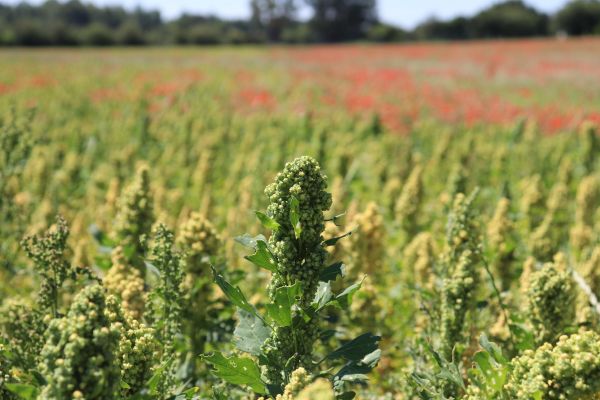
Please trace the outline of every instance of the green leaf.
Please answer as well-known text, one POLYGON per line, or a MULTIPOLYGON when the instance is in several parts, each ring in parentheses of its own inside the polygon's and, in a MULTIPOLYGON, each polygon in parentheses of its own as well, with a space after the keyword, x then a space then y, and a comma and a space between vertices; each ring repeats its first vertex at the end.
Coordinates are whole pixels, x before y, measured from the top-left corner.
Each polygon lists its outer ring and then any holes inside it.
POLYGON ((365 356, 369 355, 378 350, 378 344, 382 337, 371 334, 370 332, 361 335, 350 341, 344 344, 329 354, 325 359, 330 359, 343 358, 350 361, 361 361, 365 356))
POLYGON ((277 231, 279 229, 280 225, 276 220, 259 211, 255 211, 256 216, 264 227, 273 231, 277 231))
POLYGON ((255 315, 242 310, 238 310, 239 321, 234 331, 234 343, 238 349, 256 356, 262 355, 261 347, 265 341, 271 334, 271 329, 265 325, 263 321, 255 315))
POLYGON ((267 242, 267 240, 264 235, 260 234, 254 237, 246 233, 246 234, 240 236, 234 237, 234 241, 244 246, 252 249, 256 249, 257 245, 257 242, 260 241, 267 242))
POLYGON ((215 283, 219 286, 224 293, 234 305, 247 312, 259 317, 256 311, 253 306, 249 303, 239 287, 233 287, 230 283, 225 280, 221 274, 218 274, 216 270, 211 266, 215 283))
POLYGON ((6 383, 4 386, 12 393, 16 395, 20 398, 26 400, 34 400, 38 395, 38 388, 32 385, 27 384, 15 383, 6 383))
POLYGON ((278 326, 283 327, 290 326, 292 322, 292 306, 296 303, 296 298, 300 292, 300 283, 296 282, 294 285, 281 287, 276 289, 274 297, 274 302, 265 306, 269 316, 278 326))
POLYGON ((154 373, 149 379, 147 383, 150 395, 151 394, 156 396, 157 392, 158 386, 163 376, 172 363, 172 359, 169 359, 164 362, 156 369, 154 373))
POLYGON ((328 282, 335 281, 338 276, 344 276, 345 269, 345 265, 341 262, 337 262, 332 264, 321 271, 318 279, 322 282, 328 282))
POLYGON ((488 352, 495 362, 501 364, 505 364, 509 361, 503 356, 501 349, 494 343, 489 341, 486 334, 481 334, 479 341, 479 343, 484 350, 488 352))
POLYGON ((224 357, 221 353, 217 352, 210 355, 203 355, 202 359, 212 364, 214 368, 213 372, 218 377, 232 384, 239 385, 246 385, 252 388, 253 391, 260 394, 266 394, 266 388, 265 384, 262 380, 260 370, 254 361, 250 358, 233 356, 229 358, 224 357))
POLYGON ((340 236, 328 239, 328 240, 323 241, 322 245, 326 247, 331 246, 333 246, 340 240, 351 235, 354 232, 350 231, 340 236))
POLYGON ((343 291, 336 296, 333 302, 334 305, 336 305, 342 309, 347 309, 351 305, 354 294, 360 289, 366 277, 365 275, 361 281, 354 284, 348 287, 343 291))
POLYGON ((333 295, 331 288, 331 284, 328 282, 320 282, 312 304, 315 310, 315 311, 319 311, 325 307, 330 301, 333 295))
POLYGON ((300 222, 300 218, 299 201, 295 196, 291 196, 290 201, 290 221, 294 231, 296 239, 299 239, 302 231, 302 228, 300 222))
POLYGON ((256 252, 250 256, 246 256, 245 259, 260 267, 264 268, 272 272, 277 272, 277 266, 267 246, 266 242, 259 240, 256 243, 256 252))
POLYGON ((123 380, 121 380, 120 383, 120 388, 123 389, 130 389, 130 385, 126 382, 123 380))

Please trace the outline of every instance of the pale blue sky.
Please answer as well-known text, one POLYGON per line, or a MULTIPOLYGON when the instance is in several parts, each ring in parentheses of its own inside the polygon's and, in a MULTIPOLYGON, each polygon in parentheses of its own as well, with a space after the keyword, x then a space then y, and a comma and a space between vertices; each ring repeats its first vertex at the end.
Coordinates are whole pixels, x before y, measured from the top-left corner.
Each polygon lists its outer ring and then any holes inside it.
MULTIPOLYGON (((398 24, 404 27, 411 28, 428 17, 434 16, 442 18, 447 18, 459 15, 468 15, 498 1, 490 0, 378 0, 378 9, 380 18, 384 21, 398 24)), ((184 11, 195 13, 211 13, 222 17, 233 18, 246 18, 249 14, 249 0, 120 0, 91 0, 92 3, 104 5, 121 5, 127 8, 132 8, 140 4, 143 8, 159 9, 164 17, 169 18, 176 17, 184 11)), ((565 4, 567 0, 526 0, 527 3, 547 12, 553 12, 565 4)), ((0 3, 16 3, 20 0, 0 0, 0 3)), ((40 3, 40 0, 33 0, 32 3, 40 3)), ((306 17, 306 11, 302 14, 306 17)))

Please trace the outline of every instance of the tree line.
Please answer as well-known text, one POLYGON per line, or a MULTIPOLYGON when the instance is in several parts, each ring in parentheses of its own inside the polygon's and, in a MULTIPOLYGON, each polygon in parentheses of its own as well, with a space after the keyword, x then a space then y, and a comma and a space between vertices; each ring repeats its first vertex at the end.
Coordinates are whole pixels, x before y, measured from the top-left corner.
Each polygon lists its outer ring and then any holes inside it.
POLYGON ((172 20, 165 20, 158 11, 139 8, 129 10, 116 6, 101 7, 78 0, 63 2, 49 0, 39 5, 24 3, 13 5, 0 4, 0 46, 71 46, 150 45, 198 45, 288 43, 329 43, 354 41, 393 42, 421 40, 461 40, 491 38, 540 37, 554 35, 583 35, 600 34, 600 0, 571 0, 554 14, 546 14, 519 0, 510 0, 494 4, 472 16, 462 16, 447 20, 429 19, 410 30, 383 22, 376 9, 376 0, 250 0, 251 17, 243 20, 226 20, 214 16, 183 14, 172 20), (310 19, 303 21, 299 16, 300 6, 308 6, 311 11, 310 19))

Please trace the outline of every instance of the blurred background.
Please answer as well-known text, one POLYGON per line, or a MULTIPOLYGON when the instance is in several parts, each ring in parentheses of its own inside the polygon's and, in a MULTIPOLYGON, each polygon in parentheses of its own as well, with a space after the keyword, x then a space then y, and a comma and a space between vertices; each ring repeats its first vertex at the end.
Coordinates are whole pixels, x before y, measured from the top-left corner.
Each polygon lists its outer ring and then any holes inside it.
POLYGON ((512 0, 501 2, 486 0, 462 0, 449 2, 440 0, 211 0, 175 0, 164 2, 153 0, 38 1, 24 2, 7 0, 0 2, 0 45, 7 46, 206 45, 231 44, 292 44, 354 42, 399 42, 429 40, 462 40, 500 38, 593 35, 600 34, 600 2, 595 0, 578 0, 567 2, 563 0, 512 0))

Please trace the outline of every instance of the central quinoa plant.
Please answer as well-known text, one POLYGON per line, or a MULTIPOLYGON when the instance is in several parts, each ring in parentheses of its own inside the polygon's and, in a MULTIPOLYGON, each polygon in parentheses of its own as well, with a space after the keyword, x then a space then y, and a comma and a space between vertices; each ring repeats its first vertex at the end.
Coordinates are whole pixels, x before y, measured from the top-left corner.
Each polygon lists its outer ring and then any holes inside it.
POLYGON ((324 241, 322 235, 327 221, 323 213, 331 207, 331 196, 326 190, 326 179, 316 161, 309 157, 301 157, 285 165, 284 169, 265 190, 270 202, 266 214, 256 212, 260 222, 273 233, 268 240, 262 234, 256 237, 242 236, 238 241, 254 249, 255 253, 245 258, 251 262, 272 272, 272 279, 268 286, 268 303, 264 304, 265 316, 249 303, 241 290, 231 285, 219 274, 215 273, 215 281, 239 310, 239 323, 235 333, 236 346, 240 350, 255 355, 258 365, 250 358, 235 356, 227 358, 217 352, 204 358, 215 367, 215 374, 230 383, 250 386, 254 392, 275 397, 284 392, 284 387, 291 381, 293 371, 303 368, 310 376, 307 383, 317 376, 328 375, 337 393, 353 396, 353 392, 346 391, 346 385, 353 381, 364 380, 364 375, 372 369, 379 359, 378 336, 367 333, 343 344, 324 356, 319 350, 329 348, 332 330, 322 326, 324 310, 330 306, 347 309, 355 292, 360 288, 360 282, 334 294, 330 283, 343 273, 341 261, 326 267, 328 255, 326 247, 332 245, 345 235, 324 241), (334 374, 331 370, 318 374, 323 363, 345 359, 345 365, 334 374))

